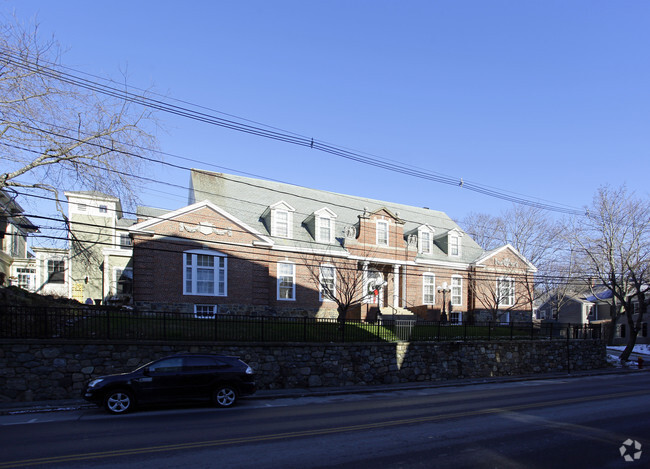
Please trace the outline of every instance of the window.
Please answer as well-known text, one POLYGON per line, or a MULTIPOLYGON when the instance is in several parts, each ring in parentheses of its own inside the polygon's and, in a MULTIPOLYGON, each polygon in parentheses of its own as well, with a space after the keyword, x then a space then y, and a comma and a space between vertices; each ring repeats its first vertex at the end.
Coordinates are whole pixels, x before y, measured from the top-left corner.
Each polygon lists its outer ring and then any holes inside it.
POLYGON ((65 270, 65 262, 62 260, 48 260, 48 278, 47 283, 61 284, 65 283, 65 278, 64 274, 65 270))
POLYGON ((35 274, 36 270, 33 268, 17 268, 18 286, 26 290, 31 290, 35 288, 35 274))
POLYGON ((14 230, 13 235, 11 238, 11 257, 23 257, 21 254, 21 240, 24 245, 25 241, 23 235, 22 237, 18 231, 14 230))
POLYGON ((320 277, 319 281, 320 291, 320 299, 321 301, 325 300, 332 301, 336 298, 336 275, 335 267, 326 265, 320 266, 320 277))
POLYGON ((449 238, 449 254, 452 256, 459 256, 460 254, 460 240, 459 236, 452 234, 449 238))
POLYGON ((429 254, 432 250, 432 242, 431 233, 428 231, 422 230, 419 235, 420 245, 420 253, 429 254))
POLYGON ((106 214, 107 212, 107 206, 105 205, 99 205, 99 212, 103 214, 106 214))
POLYGON ((431 305, 435 304, 435 274, 423 274, 423 303, 427 305, 431 305))
POLYGON ((217 305, 210 305, 198 304, 194 306, 194 313, 197 318, 211 318, 215 317, 218 309, 217 305))
POLYGON ((217 367, 217 362, 213 358, 209 357, 184 357, 184 371, 200 371, 215 370, 217 367))
POLYGON ((270 228, 271 236, 286 238, 292 238, 293 232, 293 212, 296 210, 284 201, 280 201, 270 206, 270 228))
POLYGON ((132 240, 128 233, 120 233, 119 236, 119 245, 120 249, 130 249, 132 246, 132 240))
POLYGON ((376 245, 389 246, 388 232, 389 234, 389 227, 388 222, 384 221, 376 221, 376 245))
POLYGON ((452 276, 451 281, 451 304, 455 306, 462 306, 462 277, 458 276, 452 276))
POLYGON ((161 360, 148 366, 150 372, 158 373, 171 372, 178 372, 182 371, 183 361, 183 357, 174 357, 161 360))
POLYGON ((87 210, 87 205, 82 203, 81 203, 77 206, 79 211, 83 212, 87 210))
POLYGON ((514 306, 515 302, 515 288, 514 279, 503 277, 498 280, 497 284, 498 300, 498 306, 505 306, 509 307, 514 306))
POLYGON ((316 226, 317 240, 318 242, 329 243, 332 241, 333 236, 333 219, 326 217, 316 217, 316 226))
POLYGON ((277 296, 278 300, 295 300, 295 265, 291 263, 278 263, 277 292, 277 296))
POLYGON ((192 251, 184 253, 184 294, 189 295, 222 296, 227 296, 227 258, 222 254, 209 251, 192 251))
POLYGON ((455 324, 462 324, 462 312, 455 312, 453 311, 449 313, 449 319, 450 323, 455 324))
POLYGON ((289 212, 282 210, 276 210, 273 215, 274 235, 279 237, 288 238, 289 236, 289 212))
POLYGON ((133 272, 132 268, 127 268, 121 269, 117 268, 115 271, 115 291, 117 295, 132 295, 133 291, 133 272))

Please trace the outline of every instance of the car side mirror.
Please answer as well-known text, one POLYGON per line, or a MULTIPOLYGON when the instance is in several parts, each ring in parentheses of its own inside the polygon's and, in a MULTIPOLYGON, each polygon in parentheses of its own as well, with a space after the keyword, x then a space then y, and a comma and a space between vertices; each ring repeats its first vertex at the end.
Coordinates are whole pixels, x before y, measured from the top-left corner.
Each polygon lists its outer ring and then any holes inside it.
POLYGON ((151 375, 151 371, 149 367, 145 367, 143 370, 143 374, 146 376, 150 376, 151 375))

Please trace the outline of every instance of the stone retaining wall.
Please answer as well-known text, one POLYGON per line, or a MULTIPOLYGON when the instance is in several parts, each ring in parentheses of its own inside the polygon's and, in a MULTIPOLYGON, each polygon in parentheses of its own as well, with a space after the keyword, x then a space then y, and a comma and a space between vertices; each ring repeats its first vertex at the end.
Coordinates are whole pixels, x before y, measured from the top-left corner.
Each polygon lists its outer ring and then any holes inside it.
POLYGON ((129 371, 138 366, 167 355, 184 352, 216 353, 239 356, 256 370, 260 389, 389 384, 404 382, 423 382, 462 378, 476 378, 541 373, 596 369, 606 367, 606 345, 603 341, 575 340, 505 342, 489 341, 484 342, 313 344, 196 344, 178 343, 171 345, 152 343, 135 344, 99 342, 0 340, 0 401, 22 401, 76 398, 80 396, 85 384, 89 379, 105 374, 129 371))

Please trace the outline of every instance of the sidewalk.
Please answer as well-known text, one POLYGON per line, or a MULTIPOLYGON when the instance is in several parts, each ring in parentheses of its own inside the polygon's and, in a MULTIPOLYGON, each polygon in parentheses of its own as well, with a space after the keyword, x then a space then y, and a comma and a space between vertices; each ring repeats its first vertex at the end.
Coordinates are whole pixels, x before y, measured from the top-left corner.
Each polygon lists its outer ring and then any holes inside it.
MULTIPOLYGON (((255 394, 243 399, 268 399, 314 397, 322 397, 338 395, 385 392, 434 388, 439 388, 525 381, 564 378, 573 378, 649 371, 650 366, 639 370, 635 362, 625 367, 614 367, 597 370, 579 371, 568 373, 553 373, 517 376, 509 376, 492 378, 462 379, 431 382, 416 382, 382 385, 306 388, 301 388, 266 390, 260 390, 255 394)), ((84 409, 93 409, 97 407, 80 398, 73 399, 25 402, 10 402, 0 403, 0 415, 7 415, 32 413, 70 411, 84 409)))

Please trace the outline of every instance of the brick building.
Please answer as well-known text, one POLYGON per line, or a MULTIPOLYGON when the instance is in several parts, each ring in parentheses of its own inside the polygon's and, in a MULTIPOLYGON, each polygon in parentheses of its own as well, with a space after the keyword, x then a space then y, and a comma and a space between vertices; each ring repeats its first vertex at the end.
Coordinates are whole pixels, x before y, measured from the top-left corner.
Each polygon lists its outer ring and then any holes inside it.
POLYGON ((133 242, 133 295, 137 306, 186 312, 204 316, 216 314, 247 314, 324 317, 337 317, 337 298, 347 290, 355 291, 348 318, 373 319, 378 314, 416 315, 424 319, 439 320, 442 314, 453 322, 480 320, 518 321, 531 319, 531 305, 527 298, 535 268, 510 245, 487 253, 443 212, 262 180, 192 169, 188 206, 169 212, 139 209, 138 223, 129 228, 133 242))

